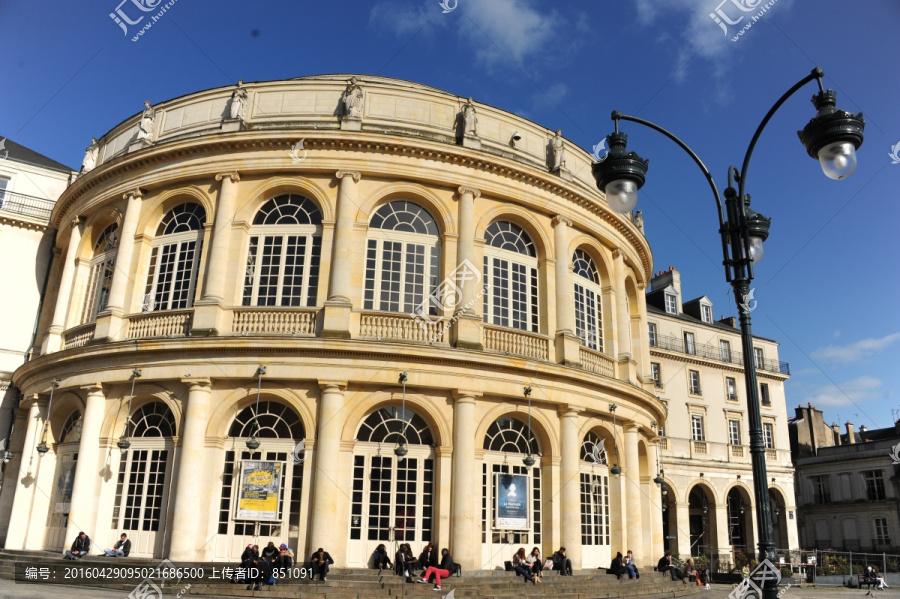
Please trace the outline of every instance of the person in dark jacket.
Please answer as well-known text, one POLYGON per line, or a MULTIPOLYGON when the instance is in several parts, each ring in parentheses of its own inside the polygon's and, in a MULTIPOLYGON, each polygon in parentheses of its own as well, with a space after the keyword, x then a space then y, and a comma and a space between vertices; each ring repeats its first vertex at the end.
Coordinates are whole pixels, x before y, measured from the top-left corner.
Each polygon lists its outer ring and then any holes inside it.
POLYGON ((422 576, 425 577, 425 570, 430 567, 438 567, 438 554, 433 543, 428 543, 420 555, 416 564, 416 568, 423 568, 422 576))
POLYGON ((395 565, 398 575, 405 576, 407 583, 413 583, 414 570, 417 560, 413 556, 410 545, 406 543, 402 543, 399 548, 396 557, 395 565))
POLYGON ((277 558, 279 554, 279 550, 271 540, 268 544, 262 551, 261 556, 266 559, 271 563, 277 558))
POLYGON ((431 576, 435 576, 435 585, 432 590, 441 591, 441 577, 446 578, 450 577, 453 566, 453 560, 448 549, 445 548, 441 550, 442 557, 439 566, 429 566, 424 573, 422 579, 418 582, 428 583, 431 576))
POLYGON ((320 576, 322 581, 326 581, 329 569, 329 565, 335 563, 330 554, 320 547, 316 551, 310 558, 310 566, 312 570, 312 574, 311 579, 314 580, 316 576, 320 576))
POLYGON ((127 534, 122 533, 119 541, 116 542, 113 549, 104 549, 104 555, 107 557, 128 557, 131 546, 131 541, 127 539, 127 534))
POLYGON ((552 557, 553 565, 553 570, 558 570, 561 575, 572 575, 572 569, 571 560, 566 557, 566 547, 561 547, 558 551, 554 553, 552 557))
POLYGON ((679 571, 675 565, 670 551, 666 551, 665 556, 660 561, 658 565, 658 570, 664 572, 668 571, 670 574, 673 581, 677 579, 682 580, 683 584, 688 584, 684 579, 684 574, 679 572, 679 571))
POLYGON ((261 590, 263 585, 266 584, 272 585, 276 583, 273 574, 272 566, 269 560, 260 556, 255 556, 251 563, 251 568, 256 568, 255 577, 248 573, 249 584, 246 590, 261 590))
POLYGON ((65 551, 65 559, 74 560, 80 559, 89 554, 91 543, 90 538, 82 530, 74 541, 70 549, 65 551))
POLYGON ((621 552, 617 552, 616 556, 612 560, 610 567, 607 573, 609 574, 616 575, 618 579, 622 579, 626 572, 623 556, 621 552))
POLYGON ((289 554, 287 545, 283 544, 279 548, 279 555, 273 563, 275 569, 282 578, 286 576, 286 571, 292 567, 293 563, 293 557, 289 554))
POLYGON ((389 569, 394 567, 389 557, 384 544, 379 544, 373 553, 372 560, 373 564, 373 568, 381 570, 382 569, 389 569))

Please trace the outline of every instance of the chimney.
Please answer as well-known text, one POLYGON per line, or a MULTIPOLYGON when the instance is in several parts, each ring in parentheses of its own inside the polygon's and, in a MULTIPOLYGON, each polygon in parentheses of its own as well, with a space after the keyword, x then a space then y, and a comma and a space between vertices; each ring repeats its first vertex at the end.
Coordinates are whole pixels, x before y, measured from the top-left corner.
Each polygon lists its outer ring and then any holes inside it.
POLYGON ((650 286, 650 293, 671 285, 675 291, 676 297, 676 303, 679 313, 681 312, 682 300, 680 273, 676 270, 674 266, 670 266, 668 270, 659 272, 651 279, 650 286))
POLYGON ((835 441, 835 445, 842 445, 839 425, 836 423, 832 423, 831 428, 833 432, 833 436, 835 441))
POLYGON ((861 425, 860 428, 860 433, 866 432, 868 430, 866 425, 861 425))
POLYGON ((737 327, 737 321, 735 316, 731 316, 729 317, 722 317, 719 322, 722 324, 729 326, 736 329, 737 327))
POLYGON ((854 425, 848 421, 845 424, 848 439, 847 444, 853 444, 856 442, 855 437, 854 425))
POLYGON ((900 435, 900 420, 897 420, 895 423, 895 433, 899 435, 900 435))

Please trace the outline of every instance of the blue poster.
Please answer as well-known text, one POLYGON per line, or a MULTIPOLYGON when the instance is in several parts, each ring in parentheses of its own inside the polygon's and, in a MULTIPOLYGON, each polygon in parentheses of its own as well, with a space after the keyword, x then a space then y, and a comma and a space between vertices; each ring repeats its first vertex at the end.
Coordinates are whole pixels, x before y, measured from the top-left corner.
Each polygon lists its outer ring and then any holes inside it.
POLYGON ((504 529, 529 529, 528 513, 529 497, 528 477, 526 475, 496 474, 496 527, 504 529))

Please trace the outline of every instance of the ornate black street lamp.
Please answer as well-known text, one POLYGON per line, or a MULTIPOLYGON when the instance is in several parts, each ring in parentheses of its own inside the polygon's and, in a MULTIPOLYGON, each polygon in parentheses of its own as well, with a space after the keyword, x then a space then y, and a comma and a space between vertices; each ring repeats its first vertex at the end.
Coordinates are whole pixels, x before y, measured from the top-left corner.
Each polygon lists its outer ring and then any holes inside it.
POLYGON ((532 433, 531 424, 531 400, 532 388, 529 385, 522 390, 524 395, 528 401, 528 431, 527 445, 528 451, 526 455, 523 459, 523 463, 526 467, 528 469, 532 468, 536 462, 536 460, 531 451, 531 437, 532 433))
POLYGON ((404 421, 404 425, 403 430, 398 439, 397 445, 394 449, 395 454, 401 461, 408 453, 406 434, 408 423, 407 413, 405 408, 406 396, 406 384, 408 376, 406 372, 401 372, 399 375, 399 381, 402 385, 402 400, 401 417, 404 421))
POLYGON ((130 420, 131 410, 133 399, 136 380, 142 376, 142 369, 133 369, 132 378, 132 385, 131 392, 129 396, 128 407, 122 434, 117 442, 117 446, 122 452, 126 452, 130 447, 130 442, 128 439, 128 431, 130 420))
POLYGON ((44 424, 40 443, 36 446, 36 451, 42 456, 49 451, 49 447, 47 444, 47 437, 49 424, 50 414, 52 406, 54 391, 60 384, 60 378, 56 378, 51 381, 51 392, 46 416, 44 420, 44 424))
POLYGON ((262 376, 266 374, 266 367, 261 365, 260 365, 255 373, 258 378, 258 384, 256 404, 253 418, 255 426, 250 438, 244 443, 251 452, 256 452, 259 448, 261 444, 259 440, 259 434, 260 428, 258 420, 259 414, 259 407, 261 391, 261 382, 262 376))
POLYGON ((622 470, 618 462, 617 432, 616 421, 616 414, 617 404, 613 403, 609 403, 609 410, 612 414, 614 423, 613 427, 614 445, 614 464, 610 471, 617 479, 620 477, 622 470))
MULTIPOLYGON (((845 179, 857 168, 856 151, 863 142, 864 121, 862 113, 854 114, 836 109, 836 93, 822 86, 823 71, 817 67, 785 93, 770 109, 756 130, 747 149, 741 169, 729 167, 724 206, 713 177, 698 156, 680 139, 665 129, 651 122, 614 111, 611 116, 615 123, 615 132, 606 137, 610 148, 609 154, 601 161, 593 165, 592 170, 599 188, 606 193, 611 208, 624 212, 630 211, 636 204, 638 191, 644 182, 649 161, 626 149, 626 136, 617 129, 620 120, 630 121, 647 126, 663 134, 684 149, 705 174, 716 201, 726 278, 732 286, 735 300, 739 309, 748 411, 759 543, 759 560, 768 559, 775 564, 772 518, 769 502, 765 456, 749 309, 746 305, 750 282, 753 278, 753 264, 762 257, 762 243, 767 239, 770 220, 749 208, 750 196, 744 193, 750 157, 763 130, 773 115, 790 96, 815 79, 820 91, 812 99, 818 113, 798 134, 810 156, 818 159, 826 176, 833 179, 845 179)), ((762 599, 776 599, 778 591, 772 578, 763 580, 762 599)))

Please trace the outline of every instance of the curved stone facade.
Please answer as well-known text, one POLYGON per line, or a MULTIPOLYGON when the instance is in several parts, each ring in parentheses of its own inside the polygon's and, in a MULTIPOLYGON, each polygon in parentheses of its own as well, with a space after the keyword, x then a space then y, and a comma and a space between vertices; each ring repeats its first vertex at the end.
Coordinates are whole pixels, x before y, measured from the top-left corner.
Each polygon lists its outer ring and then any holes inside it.
POLYGON ((61 549, 82 529, 104 547, 127 531, 136 555, 234 561, 248 542, 285 541, 302 556, 324 546, 341 565, 363 565, 378 543, 410 542, 416 551, 428 541, 448 547, 465 569, 500 568, 518 545, 540 546, 546 556, 564 544, 576 567, 605 566, 617 550, 633 549, 640 563, 651 564, 663 544, 656 477, 656 429, 665 423, 665 408, 652 392, 644 292, 652 270, 649 245, 632 222, 612 212, 591 178, 590 156, 523 118, 421 85, 378 77, 320 76, 203 91, 156 105, 119 125, 98 141, 96 166, 68 187, 53 213, 58 249, 39 326, 40 355, 18 370, 14 381, 22 392, 1 512, 7 548, 61 549), (246 485, 253 479, 272 483, 277 502, 246 485))

